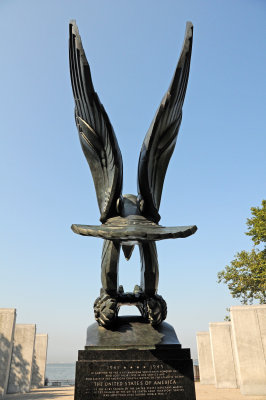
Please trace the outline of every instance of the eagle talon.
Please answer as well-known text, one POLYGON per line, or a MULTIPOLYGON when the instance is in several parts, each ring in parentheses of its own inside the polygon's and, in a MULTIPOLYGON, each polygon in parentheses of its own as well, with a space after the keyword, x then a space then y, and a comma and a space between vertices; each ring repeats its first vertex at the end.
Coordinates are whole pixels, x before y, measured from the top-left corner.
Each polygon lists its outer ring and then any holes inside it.
POLYGON ((162 321, 166 319, 167 313, 167 306, 165 300, 160 295, 147 296, 142 290, 140 286, 136 285, 133 293, 124 293, 122 285, 120 286, 116 296, 112 296, 108 294, 102 289, 101 294, 94 302, 94 310, 95 318, 99 325, 107 328, 113 325, 118 316, 121 305, 135 305, 138 309, 144 320, 154 326, 159 325, 162 321))
POLYGON ((117 317, 119 309, 116 298, 112 297, 106 293, 102 293, 104 294, 102 295, 95 300, 94 305, 94 310, 95 318, 99 325, 107 328, 111 326, 114 322, 117 317))

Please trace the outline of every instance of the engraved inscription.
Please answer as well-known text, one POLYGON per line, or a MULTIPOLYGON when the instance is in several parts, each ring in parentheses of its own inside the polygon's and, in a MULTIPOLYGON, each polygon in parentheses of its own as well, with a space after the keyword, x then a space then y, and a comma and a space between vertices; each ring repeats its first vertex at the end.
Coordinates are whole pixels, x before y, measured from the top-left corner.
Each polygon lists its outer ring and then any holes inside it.
POLYGON ((168 395, 179 392, 184 392, 184 376, 172 367, 161 362, 146 362, 142 361, 118 362, 112 361, 107 364, 104 362, 98 362, 90 363, 88 374, 85 378, 86 394, 91 395, 97 395, 103 398, 136 397, 168 395))

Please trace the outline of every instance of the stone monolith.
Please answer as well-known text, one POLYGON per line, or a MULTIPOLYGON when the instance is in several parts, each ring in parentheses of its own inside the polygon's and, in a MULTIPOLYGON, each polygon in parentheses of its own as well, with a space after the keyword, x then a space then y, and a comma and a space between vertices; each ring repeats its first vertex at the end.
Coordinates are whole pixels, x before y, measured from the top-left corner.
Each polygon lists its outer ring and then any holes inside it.
POLYGON ((231 336, 231 322, 215 322, 215 323, 209 323, 210 339, 212 356, 215 380, 215 384, 217 388, 238 388, 237 378, 237 374, 231 336))
POLYGON ((210 340, 210 336, 209 332, 198 332, 196 336, 197 341, 198 355, 199 366, 200 376, 200 383, 203 384, 215 384, 214 372, 210 340))
POLYGON ((235 347, 236 359, 236 363, 239 370, 240 380, 240 390, 243 395, 255 395, 266 396, 266 361, 265 357, 266 351, 266 305, 253 305, 251 306, 234 306, 230 308, 231 321, 232 325, 233 342, 235 347))
POLYGON ((46 365, 47 353, 48 339, 48 335, 46 334, 36 334, 35 341, 33 361, 32 372, 31 384, 31 388, 37 388, 42 387, 44 386, 45 376, 46 365))
POLYGON ((16 316, 16 310, 14 309, 0 308, 0 398, 5 395, 7 388, 10 369, 12 352, 15 326, 16 316))
POLYGON ((33 354, 35 339, 36 325, 32 324, 17 324, 15 328, 14 343, 13 347, 11 365, 8 386, 7 393, 25 393, 30 391, 31 376, 32 372, 33 354))

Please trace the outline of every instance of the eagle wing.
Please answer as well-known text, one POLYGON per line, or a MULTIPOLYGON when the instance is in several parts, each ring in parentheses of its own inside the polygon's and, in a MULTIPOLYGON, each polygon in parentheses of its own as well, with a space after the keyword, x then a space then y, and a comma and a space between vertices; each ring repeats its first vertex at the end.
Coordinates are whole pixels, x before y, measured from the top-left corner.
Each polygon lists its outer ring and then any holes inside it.
POLYGON ((168 165, 172 154, 174 150, 179 129, 182 117, 182 108, 186 91, 189 73, 192 47, 193 31, 193 26, 191 22, 187 22, 184 42, 180 57, 171 83, 169 88, 162 100, 144 140, 140 154, 138 168, 138 186, 139 198, 144 200, 143 214, 156 222, 160 221, 159 209, 164 180, 168 165))
POLYGON ((101 215, 100 221, 104 222, 109 218, 116 215, 116 201, 120 196, 122 191, 123 169, 122 157, 114 131, 107 114, 94 89, 89 66, 75 21, 71 21, 69 27, 70 36, 69 39, 69 56, 71 80, 75 104, 75 118, 81 144, 85 156, 90 168, 94 182, 99 207, 101 215))

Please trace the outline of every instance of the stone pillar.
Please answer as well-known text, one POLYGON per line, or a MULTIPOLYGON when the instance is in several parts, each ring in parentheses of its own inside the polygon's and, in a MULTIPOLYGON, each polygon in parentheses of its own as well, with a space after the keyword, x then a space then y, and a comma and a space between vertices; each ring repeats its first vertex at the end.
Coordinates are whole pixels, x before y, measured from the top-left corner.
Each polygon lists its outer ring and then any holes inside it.
POLYGON ((203 384, 215 384, 213 364, 212 355, 211 351, 210 336, 209 332, 198 332, 196 336, 197 341, 198 355, 199 366, 200 376, 200 383, 203 384))
POLYGON ((24 393, 30 391, 30 386, 32 369, 33 355, 34 346, 36 329, 36 325, 30 324, 17 324, 15 328, 14 342, 12 356, 10 372, 7 393, 24 393))
POLYGON ((231 334, 231 322, 218 322, 216 323, 210 323, 209 325, 211 348, 213 363, 214 370, 215 384, 217 388, 238 388, 236 369, 233 350, 231 334))
POLYGON ((7 390, 8 380, 10 369, 11 360, 13 344, 15 326, 16 316, 16 309, 6 309, 0 308, 0 398, 4 396, 7 390))
POLYGON ((31 384, 31 388, 37 388, 42 387, 44 386, 45 376, 46 365, 47 353, 48 339, 48 335, 46 334, 36 334, 33 361, 32 373, 31 384))
POLYGON ((254 306, 234 306, 230 308, 231 321, 232 325, 233 342, 235 346, 236 362, 239 369, 240 381, 240 390, 243 395, 266 395, 266 361, 265 357, 266 353, 266 305, 256 305, 254 306))

